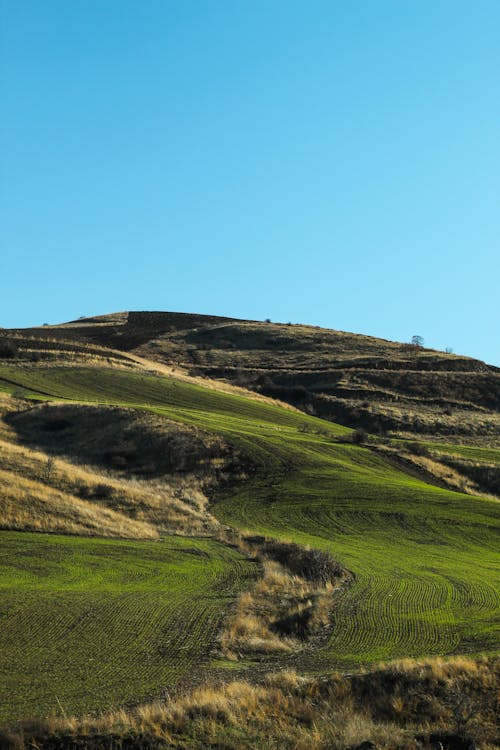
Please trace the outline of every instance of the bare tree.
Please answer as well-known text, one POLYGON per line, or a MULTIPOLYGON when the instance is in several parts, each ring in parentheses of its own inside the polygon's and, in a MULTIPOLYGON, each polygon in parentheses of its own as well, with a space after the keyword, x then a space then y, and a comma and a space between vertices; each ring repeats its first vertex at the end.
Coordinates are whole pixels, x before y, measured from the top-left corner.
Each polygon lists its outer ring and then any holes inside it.
POLYGON ((422 336, 418 335, 413 335, 411 341, 412 346, 416 347, 417 348, 422 348, 424 344, 424 340, 422 336))

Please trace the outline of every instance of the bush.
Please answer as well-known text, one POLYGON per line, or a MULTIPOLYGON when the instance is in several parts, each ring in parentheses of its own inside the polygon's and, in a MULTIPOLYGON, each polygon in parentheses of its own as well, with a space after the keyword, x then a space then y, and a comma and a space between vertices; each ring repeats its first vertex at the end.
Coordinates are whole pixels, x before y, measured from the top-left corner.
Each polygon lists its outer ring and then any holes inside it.
POLYGON ((352 435, 352 442, 356 444, 361 444, 365 443, 368 437, 368 433, 362 428, 357 428, 352 435))
POLYGON ((293 574, 298 575, 306 579, 326 583, 341 576, 343 572, 342 566, 328 553, 320 550, 310 550, 292 542, 288 543, 275 540, 269 540, 264 542, 260 548, 262 555, 281 564, 293 574))
POLYGON ((279 635, 287 637, 295 637, 305 641, 310 634, 311 629, 310 625, 313 612, 312 606, 310 606, 287 614, 271 623, 271 630, 279 635))
POLYGON ((276 384, 271 381, 260 387, 260 392, 266 396, 291 403, 295 405, 304 404, 310 396, 309 392, 303 385, 289 386, 276 384))
POLYGON ((427 457, 431 455, 429 449, 423 444, 417 441, 408 441, 404 443, 404 448, 414 455, 420 456, 427 457))
POLYGON ((67 429, 71 427, 72 425, 71 421, 60 417, 51 415, 49 418, 47 418, 43 424, 43 429, 48 432, 59 432, 67 429))
POLYGON ((5 359, 17 357, 19 351, 17 346, 13 342, 8 340, 3 340, 5 341, 0 341, 0 358, 5 358, 5 359))

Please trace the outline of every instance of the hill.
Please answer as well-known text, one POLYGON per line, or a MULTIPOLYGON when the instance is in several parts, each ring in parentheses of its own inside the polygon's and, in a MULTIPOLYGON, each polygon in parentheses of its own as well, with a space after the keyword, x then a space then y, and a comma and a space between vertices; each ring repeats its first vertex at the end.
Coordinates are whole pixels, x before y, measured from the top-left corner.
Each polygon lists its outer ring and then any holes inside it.
MULTIPOLYGON (((42 329, 2 331, 0 374, 0 470, 3 482, 0 612, 9 647, 0 650, 4 718, 42 717, 61 704, 66 714, 115 708, 196 683, 204 673, 222 681, 235 672, 256 683, 268 669, 293 668, 314 676, 337 668, 351 672, 379 661, 403 657, 497 654, 499 649, 498 527, 499 503, 492 489, 500 462, 500 449, 489 429, 498 415, 479 401, 487 398, 482 379, 470 387, 472 420, 483 414, 485 430, 457 437, 391 430, 388 434, 368 434, 322 418, 257 393, 230 382, 200 376, 193 363, 167 353, 177 335, 180 349, 207 354, 198 341, 229 327, 243 352, 261 364, 271 345, 250 348, 251 335, 269 336, 269 324, 165 314, 121 314, 42 329), (450 486, 465 480, 464 466, 472 473, 466 493, 450 486), (130 681, 124 671, 126 660, 137 666, 130 681), (157 349, 155 362, 144 355, 157 349)), ((353 346, 372 348, 372 361, 400 362, 398 345, 336 332, 319 332, 331 343, 344 337, 345 353, 324 350, 330 374, 341 357, 354 359, 353 346)), ((308 364, 314 361, 313 329, 277 325, 272 338, 297 328, 295 343, 282 356, 297 358, 301 344, 308 364)), ((465 379, 486 376, 495 385, 499 373, 479 362, 457 373, 465 379)), ((412 356, 448 360, 450 355, 418 351, 412 356)), ((410 371, 451 374, 452 369, 420 370, 410 371)), ((126 725, 137 727, 137 719, 124 719, 126 725)), ((383 373, 402 373, 387 366, 383 373)), ((197 709, 190 704, 192 722, 197 709)))
POLYGON ((474 359, 356 334, 307 326, 242 320, 190 314, 159 312, 125 312, 74 321, 59 326, 3 332, 3 336, 15 337, 18 348, 46 359, 55 346, 63 348, 65 341, 79 341, 87 347, 88 355, 114 357, 133 367, 133 354, 180 369, 191 374, 226 381, 287 402, 309 413, 353 427, 360 427, 379 434, 424 435, 444 440, 452 436, 466 442, 498 441, 500 430, 500 370, 474 359), (112 355, 102 347, 114 350, 112 355))

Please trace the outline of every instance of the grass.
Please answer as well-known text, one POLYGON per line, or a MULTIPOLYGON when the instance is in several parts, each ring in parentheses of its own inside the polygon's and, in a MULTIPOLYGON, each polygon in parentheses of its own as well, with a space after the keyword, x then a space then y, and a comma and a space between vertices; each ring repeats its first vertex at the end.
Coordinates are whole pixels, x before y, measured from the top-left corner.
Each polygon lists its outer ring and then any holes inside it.
POLYGON ((453 445, 429 442, 425 441, 424 445, 436 453, 443 453, 447 455, 456 456, 478 462, 482 462, 490 464, 500 464, 500 449, 460 445, 453 445))
POLYGON ((405 655, 491 650, 498 649, 498 629, 495 625, 499 605, 497 536, 499 504, 472 498, 431 487, 391 469, 363 448, 317 445, 323 454, 320 458, 309 449, 309 462, 272 486, 254 486, 225 499, 216 509, 218 518, 280 537, 292 537, 297 541, 328 550, 357 575, 357 582, 346 594, 342 604, 335 612, 332 635, 328 644, 317 657, 316 665, 319 670, 331 662, 346 665, 405 655))
MULTIPOLYGON (((4 471, 0 469, 0 482, 2 486, 2 493, 0 497, 0 528, 11 529, 78 534, 141 539, 157 539, 159 535, 157 529, 147 522, 139 521, 96 502, 82 499, 48 486, 41 481, 33 481, 18 473, 18 468, 22 462, 15 461, 16 471, 4 471)), ((0 451, 6 445, 0 440, 0 451)))
POLYGON ((287 402, 307 412, 354 427, 362 427, 374 433, 404 436, 427 435, 429 439, 453 441, 456 434, 469 441, 484 440, 484 445, 495 445, 500 433, 500 374, 492 367, 470 358, 361 335, 309 326, 229 319, 209 316, 154 312, 131 312, 108 315, 60 326, 2 333, 4 338, 19 346, 19 360, 46 357, 63 364, 110 362, 129 367, 145 366, 168 367, 195 375, 239 385, 258 393, 287 402))
POLYGON ((220 655, 233 662, 241 660, 244 655, 252 658, 287 653, 295 653, 319 641, 329 628, 329 620, 333 599, 352 583, 352 575, 344 569, 327 553, 305 548, 299 545, 253 536, 246 536, 223 529, 227 541, 261 564, 261 574, 252 587, 241 593, 225 620, 220 637, 220 655))
POLYGON ((294 658, 302 668, 321 671, 333 665, 345 668, 382 659, 437 654, 497 652, 499 647, 498 523, 500 507, 495 501, 440 489, 410 477, 364 447, 351 444, 348 429, 266 403, 206 389, 183 382, 129 372, 97 369, 0 368, 0 386, 7 390, 24 388, 42 398, 58 398, 123 405, 152 410, 169 418, 219 433, 251 457, 254 473, 246 483, 227 492, 214 507, 214 513, 223 523, 326 550, 356 574, 356 580, 334 613, 332 636, 321 650, 294 658))
POLYGON ((0 535, 0 720, 43 717, 55 712, 77 713, 145 700, 207 664, 225 610, 237 593, 255 573, 256 567, 233 550, 212 540, 172 537, 156 543, 94 539, 2 531, 0 535))
POLYGON ((218 523, 208 512, 206 491, 224 468, 224 448, 220 439, 142 410, 67 404, 57 405, 45 404, 26 410, 26 403, 0 395, 0 472, 2 487, 0 498, 0 528, 155 540, 161 533, 180 533, 193 536, 212 534, 218 523))
POLYGON ((26 748, 83 747, 90 749, 123 747, 147 750, 164 747, 194 750, 203 750, 210 747, 232 750, 347 750, 368 742, 381 749, 413 750, 417 747, 427 748, 438 742, 445 748, 474 746, 489 750, 499 746, 495 713, 500 674, 498 660, 466 660, 462 658, 445 662, 439 660, 380 665, 369 671, 346 676, 333 674, 319 678, 303 678, 291 669, 268 675, 258 684, 235 680, 221 684, 206 684, 173 701, 158 701, 140 706, 131 711, 121 710, 99 716, 66 717, 43 724, 27 726, 0 738, 7 750, 22 750, 26 748))

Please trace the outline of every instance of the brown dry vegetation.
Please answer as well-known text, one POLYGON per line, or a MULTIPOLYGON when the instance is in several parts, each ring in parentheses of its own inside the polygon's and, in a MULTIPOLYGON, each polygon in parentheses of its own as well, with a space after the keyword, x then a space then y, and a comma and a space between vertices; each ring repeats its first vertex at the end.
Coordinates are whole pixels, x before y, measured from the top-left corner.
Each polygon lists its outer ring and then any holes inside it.
POLYGON ((135 355, 200 376, 221 380, 247 388, 348 426, 361 427, 376 433, 446 435, 472 439, 488 436, 491 445, 497 444, 500 431, 500 371, 477 360, 372 337, 309 326, 250 321, 178 313, 131 312, 93 318, 55 327, 12 332, 9 335, 44 337, 64 341, 75 340, 85 346, 108 347, 125 353, 131 363, 135 355))
POLYGON ((408 473, 413 474, 431 484, 471 495, 495 499, 500 498, 500 467, 492 463, 468 461, 459 457, 448 456, 428 449, 420 443, 413 441, 409 441, 403 444, 386 444, 368 439, 368 445, 372 450, 376 450, 408 473))
POLYGON ((185 426, 154 414, 129 408, 66 404, 43 404, 10 414, 7 419, 22 443, 40 448, 53 455, 63 455, 75 462, 89 464, 115 472, 118 476, 155 477, 170 475, 195 475, 207 484, 217 482, 217 476, 232 459, 231 452, 221 438, 193 427, 185 426))
POLYGON ((8 472, 0 470, 0 483, 2 487, 2 493, 0 497, 0 529, 66 533, 82 535, 153 539, 158 538, 158 531, 150 524, 132 519, 99 504, 89 502, 56 490, 41 483, 25 479, 16 472, 8 472))
POLYGON ((326 633, 330 625, 330 618, 336 596, 352 582, 353 576, 326 553, 320 552, 294 544, 250 535, 240 535, 225 529, 220 537, 260 563, 262 574, 251 589, 241 594, 226 619, 219 641, 221 655, 232 660, 237 660, 249 655, 254 657, 273 654, 297 652, 310 640, 326 633))
MULTIPOLYGON (((292 653, 326 631, 339 589, 352 580, 346 570, 332 576, 310 576, 299 553, 283 557, 272 540, 241 538, 224 531, 208 511, 208 497, 228 477, 243 477, 245 468, 220 438, 130 409, 56 404, 39 406, 0 395, 0 516, 3 528, 154 539, 161 533, 216 534, 260 562, 263 576, 233 606, 220 637, 220 653, 230 659, 292 653)), ((31 332, 0 332, 0 358, 59 365, 79 363, 174 371, 184 379, 229 391, 245 386, 254 390, 257 398, 277 398, 308 412, 381 434, 432 436, 432 440, 459 435, 462 442, 500 447, 500 372, 477 361, 372 338, 314 328, 171 314, 121 313, 31 332), (226 383, 201 380, 206 376, 225 379, 226 383)), ((157 703, 100 717, 54 719, 45 726, 16 730, 2 741, 7 748, 103 747, 251 748, 348 749, 368 739, 381 747, 415 748, 416 736, 429 745, 432 731, 473 736, 486 749, 498 742, 493 723, 494 695, 498 687, 498 661, 403 662, 358 675, 305 678, 288 671, 267 678, 259 685, 241 681, 219 686, 206 686, 174 702, 157 703)), ((473 494, 498 494, 498 466, 479 465, 458 456, 447 457, 415 447, 370 439, 368 443, 429 481, 473 494)))
POLYGON ((263 574, 252 589, 240 595, 226 624, 220 640, 222 654, 227 658, 236 659, 249 654, 289 653, 299 650, 303 643, 314 634, 328 627, 334 587, 331 583, 323 585, 315 584, 299 576, 290 574, 278 563, 266 560, 263 564, 263 574))
POLYGON ((257 685, 241 680, 203 686, 180 698, 155 702, 128 711, 120 710, 97 717, 56 717, 44 723, 13 727, 3 735, 3 748, 87 748, 197 748, 218 747, 227 750, 262 749, 266 748, 304 750, 346 750, 368 743, 367 747, 406 749, 430 748, 433 742, 441 742, 443 750, 476 746, 486 750, 498 747, 499 740, 496 713, 499 707, 500 663, 498 659, 471 659, 457 658, 449 660, 407 661, 377 667, 354 675, 333 674, 321 677, 302 677, 289 670, 267 675, 257 685))
POLYGON ((218 524, 208 511, 207 489, 215 483, 224 466, 224 446, 216 439, 190 428, 180 428, 166 420, 124 409, 59 405, 30 406, 25 402, 4 396, 0 402, 0 468, 3 492, 0 499, 1 528, 140 538, 156 538, 161 533, 208 534, 218 528, 218 524), (123 457, 124 465, 117 464, 113 457, 123 457), (161 473, 162 468, 172 470, 167 474, 161 473))
POLYGON ((474 494, 488 493, 495 496, 500 497, 500 464, 491 462, 468 460, 461 456, 439 454, 439 459, 442 465, 444 465, 450 473, 455 473, 462 477, 465 484, 471 487, 474 494))
POLYGON ((89 365, 96 364, 104 364, 122 367, 138 367, 138 363, 132 358, 118 351, 113 351, 105 347, 88 342, 76 341, 63 337, 50 335, 50 327, 42 329, 42 335, 31 334, 20 331, 12 331, 4 330, 0 331, 0 360, 9 361, 14 361, 25 364, 42 362, 45 366, 55 363, 59 366, 81 364, 89 365))

